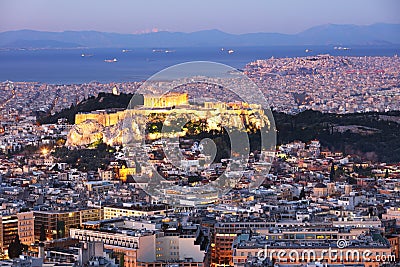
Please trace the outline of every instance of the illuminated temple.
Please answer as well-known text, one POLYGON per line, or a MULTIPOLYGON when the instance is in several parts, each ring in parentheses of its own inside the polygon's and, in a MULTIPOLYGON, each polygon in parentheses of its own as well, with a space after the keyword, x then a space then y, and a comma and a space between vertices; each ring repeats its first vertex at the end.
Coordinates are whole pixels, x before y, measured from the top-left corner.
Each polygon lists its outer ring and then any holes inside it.
MULTIPOLYGON (((164 109, 174 107, 178 107, 184 105, 188 105, 188 93, 169 93, 164 95, 144 95, 143 105, 140 111, 165 112, 161 109, 164 109), (155 109, 160 109, 157 111, 153 110, 155 109)), ((126 114, 126 109, 108 109, 106 110, 99 110, 88 113, 80 113, 76 114, 75 119, 75 124, 79 124, 89 120, 92 120, 97 122, 105 127, 111 126, 116 124, 120 121, 123 120, 126 114)))
POLYGON ((188 104, 188 94, 186 93, 167 93, 169 94, 161 95, 144 95, 144 107, 147 108, 166 108, 170 107, 183 105, 188 104))

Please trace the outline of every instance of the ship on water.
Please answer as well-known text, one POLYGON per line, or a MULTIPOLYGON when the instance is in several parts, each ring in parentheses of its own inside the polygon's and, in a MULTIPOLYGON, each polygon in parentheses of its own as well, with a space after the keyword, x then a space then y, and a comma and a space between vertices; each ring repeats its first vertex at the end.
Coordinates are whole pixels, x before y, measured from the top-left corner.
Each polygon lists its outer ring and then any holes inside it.
POLYGON ((223 52, 227 51, 228 54, 230 54, 234 53, 234 50, 232 49, 228 49, 228 50, 224 48, 221 48, 222 53, 223 52))
POLYGON ((104 62, 109 63, 113 63, 119 61, 115 58, 111 59, 105 59, 104 62))
POLYGON ((344 47, 338 46, 340 47, 335 46, 334 49, 335 50, 349 50, 352 49, 348 47, 344 47))
POLYGON ((162 49, 153 49, 152 52, 155 53, 174 53, 175 51, 176 50, 162 49))

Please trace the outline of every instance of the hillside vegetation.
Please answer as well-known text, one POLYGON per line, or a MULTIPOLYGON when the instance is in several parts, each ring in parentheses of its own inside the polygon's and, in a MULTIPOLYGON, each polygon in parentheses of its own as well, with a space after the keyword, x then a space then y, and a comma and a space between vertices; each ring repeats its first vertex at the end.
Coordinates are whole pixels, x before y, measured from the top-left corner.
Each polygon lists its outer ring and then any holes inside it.
MULTIPOLYGON (((320 140, 322 146, 333 151, 339 151, 345 154, 354 154, 365 160, 388 162, 400 162, 400 111, 395 111, 383 113, 372 112, 366 113, 341 114, 323 113, 316 111, 308 110, 295 115, 290 115, 282 113, 274 112, 275 123, 278 131, 277 144, 287 143, 296 140, 308 142, 314 139, 320 140)), ((66 118, 70 124, 74 123, 75 114, 79 112, 88 112, 96 110, 114 108, 126 108, 132 98, 132 94, 122 94, 118 96, 106 93, 101 93, 96 97, 91 97, 78 104, 53 115, 45 115, 38 119, 40 124, 57 123, 58 118, 66 118)))

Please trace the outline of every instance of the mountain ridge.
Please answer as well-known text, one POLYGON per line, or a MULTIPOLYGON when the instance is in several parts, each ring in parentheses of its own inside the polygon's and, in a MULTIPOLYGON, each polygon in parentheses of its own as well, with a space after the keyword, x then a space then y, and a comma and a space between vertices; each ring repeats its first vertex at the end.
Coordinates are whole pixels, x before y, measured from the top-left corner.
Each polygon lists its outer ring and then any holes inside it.
POLYGON ((26 29, 13 31, 0 32, 0 48, 38 48, 37 45, 42 43, 42 47, 53 47, 58 44, 59 48, 83 47, 94 48, 108 48, 112 47, 119 48, 134 48, 143 47, 154 48, 158 47, 219 46, 223 47, 226 46, 236 47, 245 46, 268 46, 313 45, 400 45, 400 24, 393 24, 378 23, 370 25, 336 24, 327 24, 315 26, 301 32, 294 34, 288 34, 272 32, 262 32, 238 34, 227 33, 216 29, 197 31, 188 33, 163 31, 139 34, 129 34, 94 31, 94 30, 53 32, 30 30, 26 29), (50 45, 46 44, 46 41, 53 43, 50 45))

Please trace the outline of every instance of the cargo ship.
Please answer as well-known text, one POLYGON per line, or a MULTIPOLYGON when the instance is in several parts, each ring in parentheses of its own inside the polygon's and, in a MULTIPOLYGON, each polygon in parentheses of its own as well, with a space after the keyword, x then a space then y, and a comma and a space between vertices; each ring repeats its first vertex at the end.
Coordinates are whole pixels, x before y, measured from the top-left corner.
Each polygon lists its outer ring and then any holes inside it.
POLYGON ((119 61, 115 58, 111 59, 105 59, 104 62, 109 63, 113 63, 119 61))

